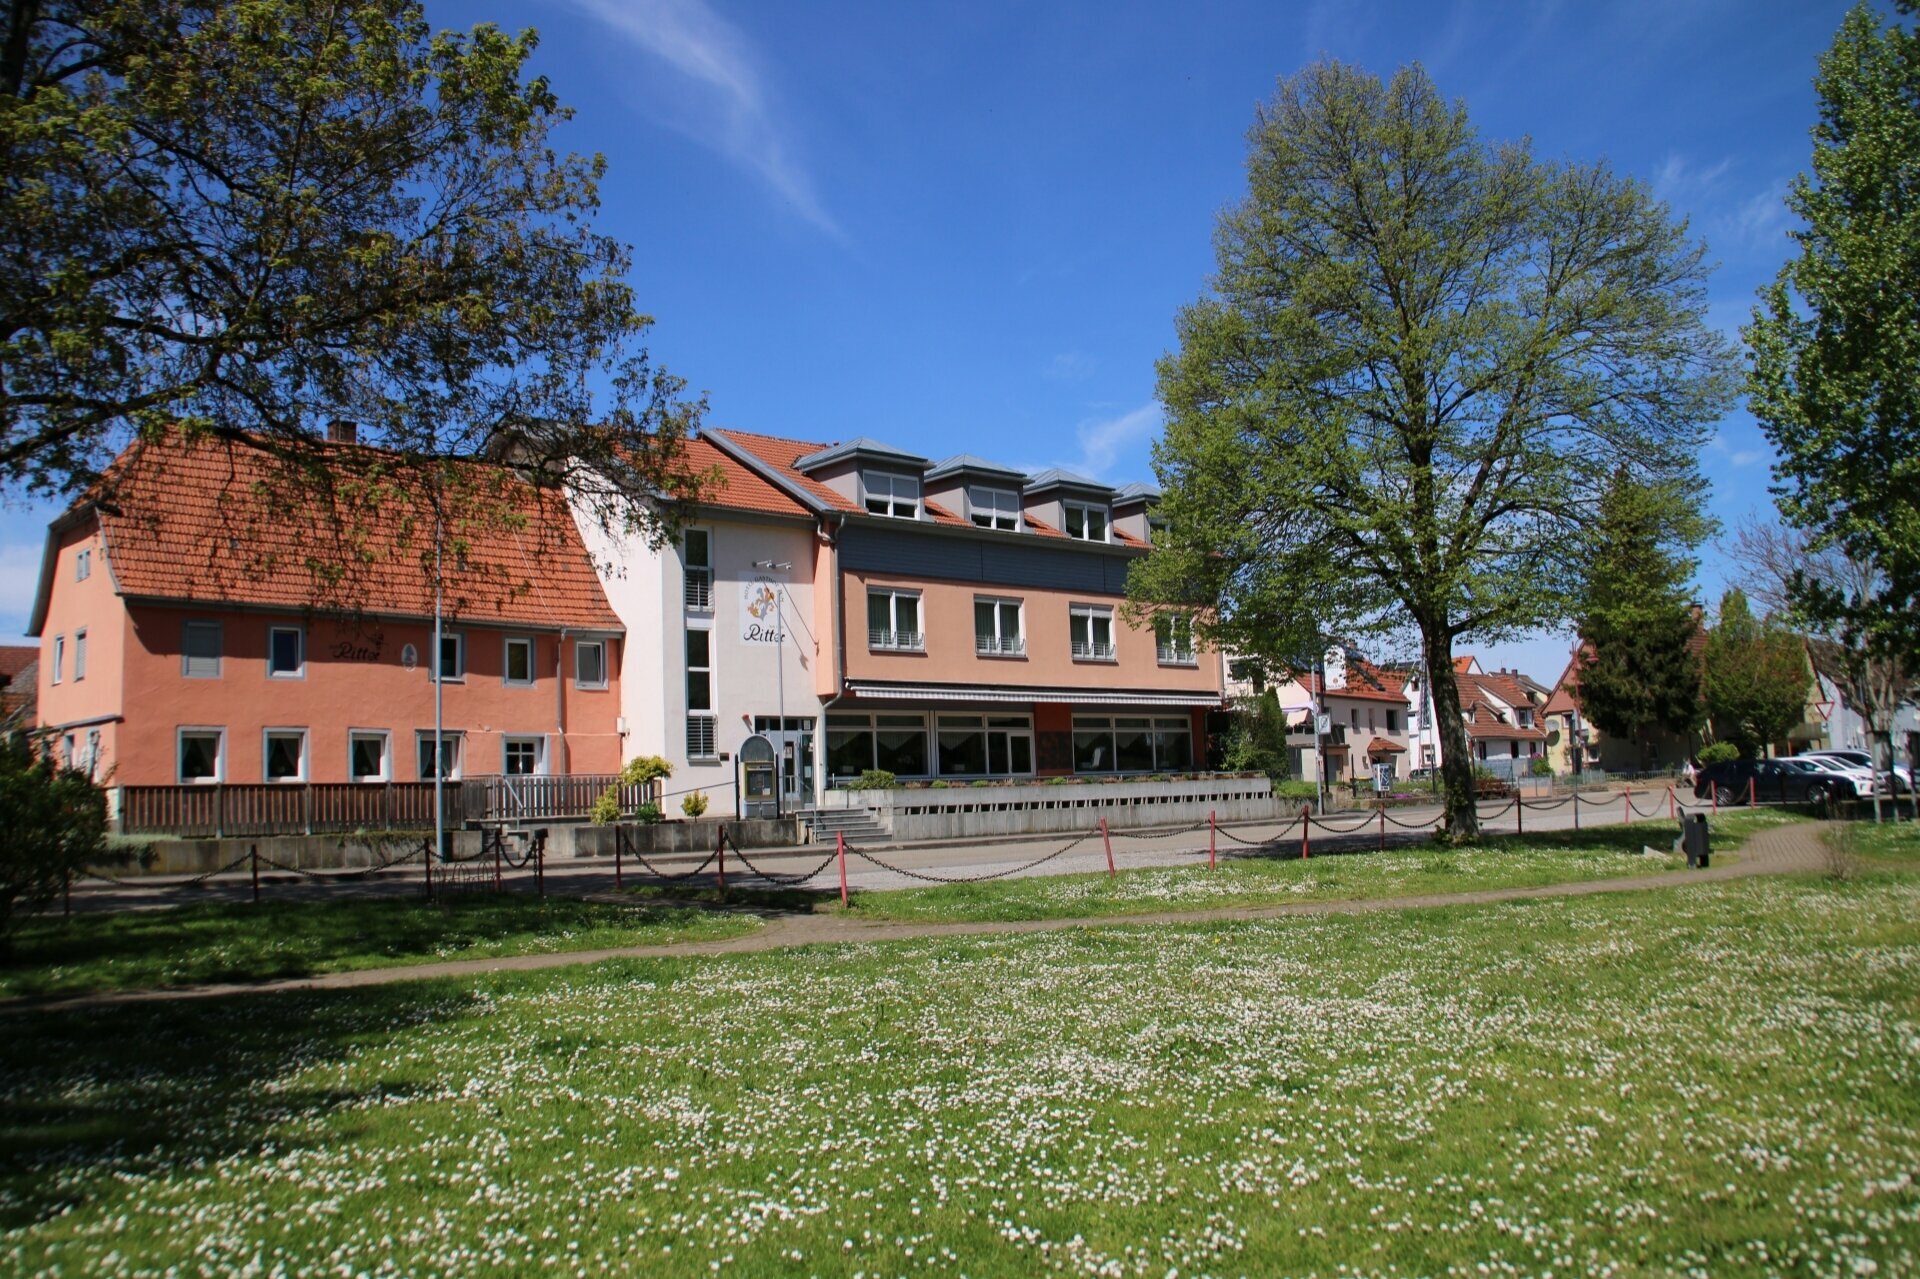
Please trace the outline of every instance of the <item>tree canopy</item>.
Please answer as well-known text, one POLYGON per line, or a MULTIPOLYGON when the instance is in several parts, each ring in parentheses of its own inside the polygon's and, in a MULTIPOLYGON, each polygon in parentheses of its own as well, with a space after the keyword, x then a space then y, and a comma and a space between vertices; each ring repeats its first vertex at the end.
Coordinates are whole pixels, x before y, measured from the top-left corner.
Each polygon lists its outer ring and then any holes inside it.
POLYGON ((608 522, 652 527, 654 502, 688 488, 677 447, 703 408, 638 345, 649 325, 625 279, 631 251, 591 229, 603 161, 556 150, 555 128, 569 117, 545 79, 523 74, 536 37, 481 25, 464 34, 430 31, 414 0, 17 0, 7 8, 0 62, 0 236, 0 481, 51 495, 82 488, 131 433, 227 431, 296 464, 311 462, 331 420, 345 419, 400 458, 509 457, 536 477, 567 484, 608 522))
POLYGON ((1743 591, 1735 586, 1724 594, 1715 623, 1707 637, 1705 688, 1714 737, 1734 743, 1747 758, 1762 755, 1804 719, 1813 680, 1802 638, 1785 629, 1773 615, 1757 620, 1743 591))
POLYGON ((1697 511, 1691 496, 1664 485, 1643 485, 1621 467, 1603 497, 1588 551, 1577 623, 1581 636, 1593 646, 1578 671, 1582 714, 1607 734, 1639 743, 1643 759, 1651 757, 1653 736, 1662 731, 1682 737, 1696 731, 1705 720, 1701 656, 1696 644, 1700 628, 1688 596, 1696 563, 1690 551, 1706 537, 1710 522, 1697 511))
MULTIPOLYGON (((1779 454, 1776 492, 1784 520, 1811 536, 1811 551, 1835 547, 1868 575, 1801 575, 1791 584, 1796 611, 1818 626, 1844 631, 1855 645, 1920 669, 1920 36, 1897 20, 1886 25, 1863 3, 1848 13, 1816 76, 1820 115, 1813 132, 1812 178, 1802 174, 1791 187, 1787 203, 1803 224, 1792 233, 1800 251, 1762 295, 1746 334, 1753 358, 1748 390, 1751 410, 1779 454)), ((1912 0, 1895 0, 1902 16, 1916 13, 1912 0)))
POLYGON ((1323 650, 1328 635, 1356 636, 1410 625, 1419 634, 1444 750, 1449 829, 1473 835, 1471 759, 1449 670, 1456 640, 1486 641, 1571 619, 1580 596, 1582 533, 1616 470, 1695 493, 1703 427, 1726 407, 1735 374, 1728 346, 1705 325, 1705 252, 1639 182, 1594 165, 1537 161, 1524 142, 1488 144, 1475 135, 1463 104, 1444 101, 1418 65, 1400 70, 1390 82, 1330 61, 1283 80, 1249 132, 1248 195, 1220 218, 1211 291, 1177 316, 1178 347, 1158 367, 1168 426, 1155 454, 1170 538, 1133 576, 1137 605, 1202 604, 1202 633, 1230 650, 1284 659, 1323 650))

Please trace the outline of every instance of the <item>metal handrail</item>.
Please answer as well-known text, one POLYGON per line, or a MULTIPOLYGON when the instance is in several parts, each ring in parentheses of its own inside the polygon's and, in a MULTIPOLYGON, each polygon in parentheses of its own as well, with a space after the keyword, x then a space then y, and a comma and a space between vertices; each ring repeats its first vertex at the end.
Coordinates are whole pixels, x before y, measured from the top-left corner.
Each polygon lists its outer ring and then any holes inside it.
POLYGON ((1073 640, 1072 645, 1072 657, 1077 658, 1110 660, 1115 657, 1115 645, 1111 643, 1102 644, 1092 641, 1073 640))
POLYGON ((1020 636, 999 636, 976 633, 976 650, 978 654, 995 655, 1021 655, 1025 653, 1025 639, 1020 636))
POLYGON ((712 570, 708 568, 690 566, 685 571, 685 607, 696 611, 711 611, 713 606, 712 599, 712 570))
POLYGON ((923 651, 925 644, 925 638, 923 633, 916 631, 895 631, 876 629, 871 629, 869 633, 870 648, 897 651, 923 651))

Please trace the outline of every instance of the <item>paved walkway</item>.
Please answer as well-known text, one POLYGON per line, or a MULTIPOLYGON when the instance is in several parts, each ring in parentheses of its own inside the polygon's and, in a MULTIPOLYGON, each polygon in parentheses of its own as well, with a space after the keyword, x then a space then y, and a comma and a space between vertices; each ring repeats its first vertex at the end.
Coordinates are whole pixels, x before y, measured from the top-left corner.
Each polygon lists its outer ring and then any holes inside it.
POLYGON ((1760 832, 1742 846, 1737 859, 1697 870, 1549 885, 1346 901, 1324 901, 1044 920, 955 922, 861 921, 838 915, 780 914, 755 933, 720 940, 478 959, 329 974, 253 983, 231 983, 152 990, 96 993, 55 1000, 0 1002, 0 1010, 31 1007, 48 1010, 251 994, 348 989, 411 981, 568 967, 624 958, 683 957, 755 952, 810 945, 859 944, 954 936, 1034 933, 1097 927, 1185 924, 1298 916, 1355 915, 1384 911, 1675 888, 1756 876, 1818 871, 1824 864, 1822 837, 1828 822, 1797 822, 1760 832))

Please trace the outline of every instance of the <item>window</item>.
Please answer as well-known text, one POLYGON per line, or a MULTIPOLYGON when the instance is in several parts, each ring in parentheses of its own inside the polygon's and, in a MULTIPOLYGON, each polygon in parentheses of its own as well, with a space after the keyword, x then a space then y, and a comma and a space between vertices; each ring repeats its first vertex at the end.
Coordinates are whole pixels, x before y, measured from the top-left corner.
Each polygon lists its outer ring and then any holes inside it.
POLYGON ((1533 727, 1533 713, 1531 709, 1516 709, 1516 719, 1518 726, 1528 728, 1533 727))
POLYGON ((268 673, 270 678, 301 678, 304 674, 304 633, 300 627, 271 627, 268 634, 268 673))
POLYGON ((1065 533, 1071 538, 1103 543, 1108 541, 1108 511, 1105 506, 1069 502, 1064 504, 1065 533))
POLYGON ((1116 655, 1113 628, 1113 611, 1110 606, 1072 605, 1070 609, 1070 634, 1072 655, 1075 659, 1112 661, 1116 655))
POLYGON ((183 784, 206 784, 222 781, 224 761, 224 730, 216 728, 181 728, 178 734, 178 781, 183 784))
POLYGON ((979 486, 969 486, 967 494, 970 518, 976 526, 1017 531, 1021 526, 1020 502, 1019 495, 1013 491, 979 486))
POLYGON ((870 648, 874 650, 897 651, 923 651, 924 637, 921 629, 920 608, 921 600, 919 592, 886 589, 868 591, 869 634, 870 648))
POLYGON ((1386 731, 1391 734, 1399 732, 1399 713, 1390 707, 1385 712, 1386 731))
POLYGON ((975 602, 976 648, 978 653, 988 655, 1023 655, 1025 650, 1020 602, 1016 600, 990 599, 977 598, 975 602))
POLYGON ((307 751, 307 732, 303 729, 270 729, 263 731, 263 779, 268 782, 301 782, 307 779, 306 755, 307 751))
POLYGON ((507 637, 504 642, 504 656, 503 661, 504 683, 517 686, 529 686, 535 682, 534 651, 534 640, 528 637, 507 637))
POLYGON ((879 768, 903 777, 930 775, 926 716, 919 714, 883 713, 875 714, 840 714, 827 716, 827 767, 830 777, 854 777, 867 770, 879 768))
MULTIPOLYGON (((450 731, 443 728, 440 737, 440 776, 448 780, 457 780, 463 775, 462 767, 464 732, 450 731)), ((430 728, 416 731, 416 758, 418 778, 423 781, 434 780, 434 732, 430 728)))
POLYGON ((57 685, 62 682, 65 657, 65 637, 56 635, 53 640, 51 683, 57 685))
POLYGON ((1024 775, 1033 772, 1033 741, 1031 721, 1027 716, 955 715, 938 715, 939 771, 942 776, 1024 775))
POLYGON ((1358 707, 1350 708, 1350 724, 1353 731, 1357 732, 1359 728, 1359 716, 1358 707))
POLYGON ((608 685, 605 640, 577 641, 575 650, 576 686, 585 689, 604 689, 608 685))
POLYGON ((717 720, 714 711, 711 632, 703 629, 689 629, 686 634, 687 752, 689 759, 711 759, 717 756, 717 720))
POLYGON ((1159 663, 1173 665, 1196 665, 1192 617, 1186 614, 1163 614, 1155 616, 1156 648, 1159 663))
POLYGON ((75 681, 85 680, 87 671, 87 633, 84 629, 76 632, 74 639, 73 677, 75 681))
POLYGON ((706 612, 712 611, 712 581, 711 534, 707 529, 688 529, 684 539, 685 606, 688 610, 706 612))
POLYGON ((392 779, 389 764, 389 734, 383 730, 349 731, 349 777, 353 782, 383 782, 392 779))
POLYGON ((75 559, 75 581, 85 581, 90 577, 91 565, 91 549, 82 549, 77 552, 75 559))
POLYGON ((919 516, 920 482, 916 477, 869 471, 862 473, 861 479, 866 510, 871 514, 916 520, 919 516))
POLYGON ((1192 766, 1191 722, 1185 717, 1132 717, 1074 716, 1074 766, 1076 772, 1140 772, 1184 770, 1192 766))
POLYGON ((75 767, 77 750, 76 739, 73 734, 66 734, 61 739, 60 754, 60 763, 62 767, 70 769, 75 767))
POLYGON ((544 774, 545 738, 537 736, 503 738, 503 774, 510 776, 529 776, 544 774))
POLYGON ((439 679, 446 681, 463 681, 465 676, 464 663, 464 636, 460 633, 441 630, 438 669, 439 679))
POLYGON ((87 740, 85 768, 89 775, 93 776, 97 771, 99 765, 101 754, 102 735, 100 729, 90 729, 87 734, 87 740))
POLYGON ((222 627, 219 621, 196 620, 184 622, 182 675, 189 678, 219 678, 221 674, 222 646, 222 627))

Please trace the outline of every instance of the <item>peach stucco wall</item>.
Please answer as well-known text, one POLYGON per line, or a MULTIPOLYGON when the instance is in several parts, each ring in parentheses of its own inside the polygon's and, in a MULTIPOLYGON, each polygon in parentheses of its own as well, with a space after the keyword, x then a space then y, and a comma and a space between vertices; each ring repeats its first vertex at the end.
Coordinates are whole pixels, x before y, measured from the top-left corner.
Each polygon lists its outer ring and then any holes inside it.
POLYGON ((1128 627, 1118 614, 1124 597, 1028 588, 988 587, 849 571, 844 576, 842 609, 846 638, 847 678, 943 684, 950 683, 1013 687, 1148 689, 1175 691, 1219 691, 1222 663, 1202 649, 1194 666, 1160 664, 1152 630, 1128 627), (921 592, 924 653, 874 652, 868 647, 867 587, 896 586, 921 592), (1018 657, 984 657, 975 653, 974 602, 984 597, 1022 601, 1026 655, 1018 657), (1108 605, 1115 609, 1115 661, 1076 661, 1070 652, 1069 609, 1072 604, 1108 605))
POLYGON ((114 590, 96 523, 90 521, 63 534, 57 546, 47 613, 41 632, 37 696, 40 724, 55 727, 113 716, 120 712, 120 669, 125 637, 124 610, 114 590), (86 631, 87 666, 85 678, 75 678, 77 636, 86 631), (85 581, 75 580, 76 555, 82 550, 91 551, 91 573, 85 581), (56 638, 65 642, 58 671, 55 667, 56 638))
MULTIPOLYGON (((431 623, 378 622, 355 625, 330 619, 138 605, 127 609, 124 716, 114 781, 120 784, 170 784, 176 781, 176 733, 180 727, 216 727, 226 730, 225 780, 256 783, 264 779, 263 733, 268 727, 307 729, 309 781, 348 781, 348 730, 389 730, 392 780, 419 780, 415 731, 433 728, 433 685, 428 675, 431 623), (216 618, 223 626, 222 670, 218 678, 186 678, 182 673, 182 630, 187 619, 216 618), (306 626, 306 668, 303 678, 268 677, 266 663, 268 627, 293 624, 306 626), (404 669, 400 655, 407 644, 417 653, 414 670, 404 669)), ((504 684, 505 636, 528 632, 455 623, 447 629, 466 635, 466 677, 445 687, 445 726, 465 732, 463 771, 467 776, 500 772, 503 736, 545 736, 548 772, 601 773, 618 770, 622 751, 618 733, 620 640, 608 639, 608 687, 582 690, 575 685, 573 641, 567 639, 560 705, 556 705, 556 635, 535 635, 535 683, 512 687, 504 684), (555 725, 565 720, 564 752, 555 725)))

